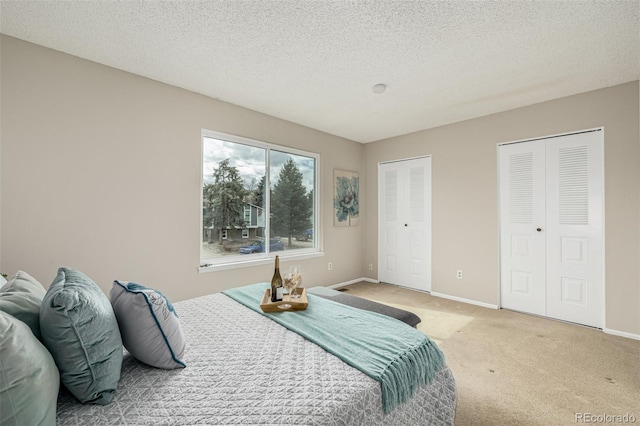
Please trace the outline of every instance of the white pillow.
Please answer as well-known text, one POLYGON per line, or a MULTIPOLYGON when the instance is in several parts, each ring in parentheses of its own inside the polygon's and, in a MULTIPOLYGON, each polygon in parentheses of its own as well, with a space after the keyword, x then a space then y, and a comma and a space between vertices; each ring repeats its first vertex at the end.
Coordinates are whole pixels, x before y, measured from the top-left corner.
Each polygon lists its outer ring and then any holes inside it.
POLYGON ((7 281, 5 277, 1 275, 0 276, 0 288, 2 288, 2 287, 7 281))
POLYGON ((128 350, 131 355, 142 362, 158 368, 167 369, 183 368, 187 366, 182 359, 185 351, 186 344, 178 317, 172 305, 164 295, 158 291, 130 282, 123 282, 115 280, 110 293, 111 302, 120 330, 124 347, 128 350))

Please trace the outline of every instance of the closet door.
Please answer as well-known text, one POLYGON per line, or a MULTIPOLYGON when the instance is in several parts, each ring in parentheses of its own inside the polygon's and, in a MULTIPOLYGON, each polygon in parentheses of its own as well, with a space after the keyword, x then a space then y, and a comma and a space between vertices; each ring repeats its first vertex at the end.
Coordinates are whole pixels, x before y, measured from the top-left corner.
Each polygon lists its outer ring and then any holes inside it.
POLYGON ((545 205, 546 201, 545 186, 545 162, 546 157, 544 140, 500 146, 499 151, 500 172, 501 262, 501 305, 505 308, 540 315, 546 315, 546 292, 545 205))
POLYGON ((547 273, 547 316, 577 323, 601 328, 603 324, 604 259, 603 242, 603 132, 599 131, 548 139, 547 144, 547 273))
POLYGON ((380 164, 378 169, 379 197, 379 264, 378 279, 383 282, 430 292, 431 259, 431 157, 414 159, 380 164))
POLYGON ((603 245, 603 131, 598 130, 499 146, 500 182, 501 300, 502 307, 596 327, 603 327, 604 262, 603 245))

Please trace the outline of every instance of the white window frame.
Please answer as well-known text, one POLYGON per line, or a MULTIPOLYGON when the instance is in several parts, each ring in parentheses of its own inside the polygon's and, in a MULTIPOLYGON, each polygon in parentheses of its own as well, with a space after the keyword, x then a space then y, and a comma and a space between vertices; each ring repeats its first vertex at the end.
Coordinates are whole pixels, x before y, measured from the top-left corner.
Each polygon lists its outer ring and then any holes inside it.
POLYGON ((248 239, 249 237, 249 229, 247 228, 243 228, 242 231, 242 238, 244 239, 248 239))
MULTIPOLYGON (((203 178, 204 160, 204 138, 211 138, 233 143, 237 143, 265 149, 267 153, 265 165, 267 178, 266 187, 270 188, 270 154, 272 150, 313 158, 315 162, 313 213, 312 218, 313 223, 314 247, 302 249, 278 251, 270 253, 256 253, 249 256, 245 255, 227 256, 200 259, 199 273, 261 265, 271 263, 277 254, 283 261, 292 260, 300 260, 317 257, 324 256, 322 249, 321 226, 320 220, 322 216, 319 211, 320 206, 321 182, 320 176, 321 164, 320 154, 230 134, 202 129, 201 136, 201 188, 204 186, 203 178)), ((202 244, 203 238, 203 214, 202 210, 203 200, 203 194, 201 189, 200 196, 200 224, 200 239, 198 243, 202 244)), ((264 211, 270 213, 270 191, 266 191, 264 211)), ((265 234, 270 236, 270 222, 267 217, 265 225, 265 234)))

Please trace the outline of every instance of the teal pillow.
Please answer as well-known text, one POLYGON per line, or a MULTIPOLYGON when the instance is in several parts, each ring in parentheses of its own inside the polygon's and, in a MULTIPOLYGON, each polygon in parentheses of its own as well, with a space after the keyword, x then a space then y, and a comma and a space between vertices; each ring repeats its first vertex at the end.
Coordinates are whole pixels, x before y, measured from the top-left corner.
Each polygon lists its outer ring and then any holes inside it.
POLYGON ((40 326, 44 343, 51 353, 60 371, 62 384, 82 403, 109 404, 115 394, 120 377, 123 354, 121 337, 113 310, 107 297, 93 281, 81 272, 67 268, 60 268, 56 277, 46 294, 42 303, 40 314, 40 326))
POLYGON ((161 292, 132 282, 122 282, 115 280, 110 293, 111 302, 119 325, 124 346, 133 357, 147 364, 158 368, 169 369, 184 368, 187 364, 182 360, 185 350, 186 344, 179 319, 171 303, 161 292))
POLYGON ((40 306, 46 291, 39 282, 24 271, 18 271, 0 290, 0 310, 8 313, 27 324, 38 340, 42 340, 41 335, 39 321, 40 306))
POLYGON ((55 425, 57 400, 59 388, 59 372, 50 353, 36 338, 26 324, 5 312, 0 312, 0 424, 4 426, 41 425, 55 425))

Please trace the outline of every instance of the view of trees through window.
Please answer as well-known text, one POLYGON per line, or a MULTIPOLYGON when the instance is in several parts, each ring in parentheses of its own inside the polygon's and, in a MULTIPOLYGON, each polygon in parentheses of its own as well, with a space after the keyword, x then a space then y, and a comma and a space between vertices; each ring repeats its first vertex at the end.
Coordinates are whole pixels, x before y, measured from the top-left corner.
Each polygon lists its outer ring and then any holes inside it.
POLYGON ((315 216, 316 155, 309 154, 233 137, 214 137, 204 134, 203 139, 203 189, 201 263, 215 262, 216 257, 237 256, 241 257, 263 255, 273 252, 316 248, 314 236, 315 216))

